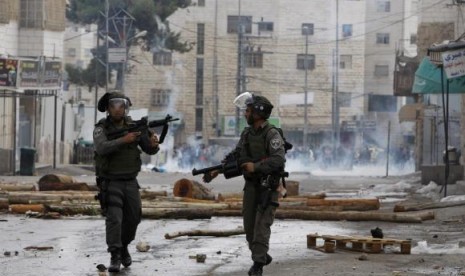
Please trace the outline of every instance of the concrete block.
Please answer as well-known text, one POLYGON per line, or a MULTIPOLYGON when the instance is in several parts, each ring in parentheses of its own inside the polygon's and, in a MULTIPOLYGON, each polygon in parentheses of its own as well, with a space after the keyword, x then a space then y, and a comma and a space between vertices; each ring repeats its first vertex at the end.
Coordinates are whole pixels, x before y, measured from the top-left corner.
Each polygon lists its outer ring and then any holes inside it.
MULTIPOLYGON (((434 181, 437 185, 443 185, 445 182, 445 165, 423 165, 421 168, 421 183, 426 186, 430 181, 434 181)), ((450 165, 449 170, 448 184, 455 184, 459 180, 464 180, 464 165, 450 165)))

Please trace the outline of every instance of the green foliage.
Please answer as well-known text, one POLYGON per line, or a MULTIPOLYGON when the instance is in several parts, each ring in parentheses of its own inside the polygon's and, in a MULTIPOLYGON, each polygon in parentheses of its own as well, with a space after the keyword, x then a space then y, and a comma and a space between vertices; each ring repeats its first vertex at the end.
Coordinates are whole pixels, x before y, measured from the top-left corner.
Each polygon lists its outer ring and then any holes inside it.
MULTIPOLYGON (((159 48, 181 52, 187 52, 193 47, 187 42, 181 42, 180 33, 175 33, 170 31, 166 23, 166 19, 178 9, 187 7, 191 4, 191 0, 109 0, 109 17, 119 13, 123 10, 128 12, 136 19, 133 23, 135 29, 129 30, 127 37, 134 36, 136 32, 147 31, 146 36, 139 39, 143 40, 144 50, 150 50, 154 48, 159 48)), ((105 22, 104 17, 106 0, 70 0, 67 6, 66 16, 68 20, 78 24, 87 24, 96 23, 100 33, 105 33, 105 22)), ((100 87, 105 84, 105 70, 101 64, 94 59, 90 64, 88 68, 84 70, 69 66, 66 69, 70 75, 70 82, 75 84, 86 85, 90 87, 95 86, 95 71, 101 67, 103 68, 103 76, 98 78, 100 87)), ((119 36, 118 30, 115 29, 114 24, 110 24, 109 37, 118 42, 119 36)), ((103 61, 102 57, 107 55, 99 53, 99 58, 103 61)), ((129 47, 136 42, 134 40, 128 44, 129 47)), ((99 52, 103 50, 99 48, 99 52)))

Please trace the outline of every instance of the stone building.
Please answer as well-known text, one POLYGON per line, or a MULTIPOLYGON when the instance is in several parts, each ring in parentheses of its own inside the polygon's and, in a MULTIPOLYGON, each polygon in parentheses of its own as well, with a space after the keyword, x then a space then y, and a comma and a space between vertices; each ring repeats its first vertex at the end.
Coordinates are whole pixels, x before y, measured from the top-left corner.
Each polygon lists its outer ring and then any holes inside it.
POLYGON ((31 147, 37 150, 37 161, 51 164, 59 159, 61 150, 58 144, 60 139, 59 134, 61 130, 61 120, 55 122, 54 118, 59 118, 61 111, 61 102, 59 95, 61 61, 63 57, 63 32, 65 28, 65 0, 23 0, 17 1, 1 0, 0 5, 0 35, 1 39, 0 56, 4 64, 15 64, 14 82, 0 84, 0 112, 1 116, 0 125, 1 132, 0 137, 1 159, 11 161, 3 163, 2 172, 15 172, 19 158, 19 149, 23 147, 31 147), (38 78, 38 67, 45 73, 42 78, 38 78))
POLYGON ((176 113, 183 119, 176 135, 176 142, 181 143, 191 136, 201 138, 205 143, 227 137, 235 137, 238 132, 235 128, 238 115, 232 101, 240 91, 250 91, 268 97, 275 105, 272 115, 274 122, 282 127, 288 139, 298 146, 303 144, 305 113, 305 86, 307 90, 308 146, 315 147, 331 142, 333 134, 339 133, 341 143, 354 147, 366 142, 377 142, 384 147, 386 135, 375 135, 387 127, 387 121, 392 120, 395 139, 402 140, 403 135, 395 118, 398 110, 407 100, 393 97, 393 72, 396 49, 402 46, 415 53, 414 43, 409 39, 416 34, 413 6, 416 1, 356 1, 352 0, 312 1, 297 0, 293 1, 275 0, 240 1, 236 0, 199 0, 194 6, 178 11, 169 18, 169 26, 172 31, 181 32, 181 38, 193 47, 191 51, 183 54, 167 51, 162 43, 147 53, 133 49, 137 62, 130 62, 130 71, 127 75, 127 93, 138 107, 147 108, 156 117, 164 113, 176 113), (243 56, 241 64, 238 51, 243 56), (238 26, 241 18, 242 31, 238 26))

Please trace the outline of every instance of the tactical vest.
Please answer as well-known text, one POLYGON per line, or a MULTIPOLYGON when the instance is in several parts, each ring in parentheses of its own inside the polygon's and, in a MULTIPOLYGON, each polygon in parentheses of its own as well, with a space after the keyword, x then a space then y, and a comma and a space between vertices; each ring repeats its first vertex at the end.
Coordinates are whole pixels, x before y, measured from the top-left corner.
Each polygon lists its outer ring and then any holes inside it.
POLYGON ((266 142, 266 136, 271 128, 273 128, 273 125, 268 124, 262 129, 257 133, 253 135, 249 128, 245 132, 245 140, 244 147, 246 156, 252 160, 256 160, 266 158, 268 155, 267 148, 268 144, 266 142))
MULTIPOLYGON (((135 178, 140 170, 142 162, 140 156, 141 152, 138 147, 137 143, 122 144, 118 150, 106 155, 99 155, 95 152, 96 175, 112 179, 119 178, 135 178)), ((118 128, 112 125, 108 119, 103 119, 95 126, 102 126, 104 130, 105 134, 118 128)))

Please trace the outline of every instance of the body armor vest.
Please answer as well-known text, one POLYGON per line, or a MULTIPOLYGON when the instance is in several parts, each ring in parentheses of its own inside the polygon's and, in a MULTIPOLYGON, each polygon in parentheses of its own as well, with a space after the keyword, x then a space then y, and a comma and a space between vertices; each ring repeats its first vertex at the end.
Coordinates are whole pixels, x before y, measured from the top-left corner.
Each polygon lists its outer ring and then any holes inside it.
MULTIPOLYGON (((267 133, 273 126, 267 124, 264 128, 253 134, 250 128, 245 130, 244 137, 244 143, 242 148, 241 157, 243 156, 246 157, 239 162, 256 162, 261 159, 268 157, 266 138, 267 133)), ((263 176, 260 174, 255 172, 253 173, 244 173, 244 178, 251 180, 258 180, 263 176)))
MULTIPOLYGON (((141 152, 135 142, 130 144, 124 144, 120 146, 118 150, 106 155, 99 155, 95 152, 96 171, 97 175, 102 177, 113 178, 121 177, 124 178, 135 178, 140 170, 142 162, 140 156, 141 152)), ((105 133, 107 133, 116 129, 107 119, 105 119, 100 121, 96 126, 102 126, 105 133)))

